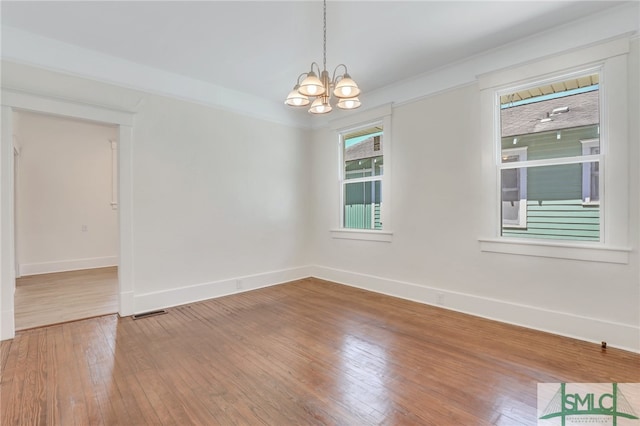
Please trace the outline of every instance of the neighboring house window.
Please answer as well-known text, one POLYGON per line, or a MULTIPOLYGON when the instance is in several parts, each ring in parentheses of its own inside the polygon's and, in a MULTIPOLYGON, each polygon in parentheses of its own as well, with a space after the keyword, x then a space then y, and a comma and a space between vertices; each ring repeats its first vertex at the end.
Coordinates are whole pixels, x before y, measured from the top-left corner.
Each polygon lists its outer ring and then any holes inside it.
MULTIPOLYGON (((583 163, 582 176, 582 197, 584 204, 592 204, 600 202, 600 192, 599 161, 595 162, 583 163)), ((587 140, 581 140, 582 148, 582 152, 583 156, 594 155, 600 156, 600 150, 599 139, 589 139, 587 140)))
POLYGON ((563 79, 540 82, 499 93, 500 141, 500 160, 497 165, 501 176, 501 188, 502 236, 543 239, 586 241, 600 241, 600 211, 594 197, 600 198, 600 179, 598 174, 600 158, 599 132, 600 128, 599 85, 599 73, 592 72, 563 79))
POLYGON ((342 227, 346 229, 358 229, 379 230, 383 229, 382 214, 381 210, 383 197, 382 179, 384 172, 384 157, 383 153, 384 141, 384 135, 382 122, 363 129, 347 131, 340 134, 342 143, 342 177, 341 181, 342 191, 342 227))
MULTIPOLYGON (((501 172, 501 193, 502 201, 501 214, 503 227, 520 228, 526 228, 527 224, 527 177, 526 168, 503 168, 501 172)), ((522 148, 508 149, 502 149, 502 164, 523 162, 527 160, 527 147, 522 148)))

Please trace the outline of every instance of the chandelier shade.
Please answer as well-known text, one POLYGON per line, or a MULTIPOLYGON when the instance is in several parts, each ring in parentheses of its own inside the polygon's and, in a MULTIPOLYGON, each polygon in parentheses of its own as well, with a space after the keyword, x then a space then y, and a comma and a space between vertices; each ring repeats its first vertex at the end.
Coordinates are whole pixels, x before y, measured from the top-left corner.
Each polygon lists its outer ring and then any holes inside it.
POLYGON ((310 101, 307 96, 299 92, 299 85, 296 85, 292 91, 288 95, 285 103, 290 106, 304 106, 309 105, 310 101))
POLYGON ((309 112, 312 114, 322 114, 327 113, 332 111, 332 107, 329 103, 327 96, 322 96, 317 98, 311 105, 309 112))
POLYGON ((325 94, 326 90, 322 82, 316 75, 312 70, 307 75, 307 76, 300 85, 298 91, 302 94, 308 96, 319 96, 325 94))
POLYGON ((338 100, 336 107, 347 110, 358 108, 361 104, 358 96, 361 92, 357 84, 348 73, 346 65, 340 64, 334 69, 333 78, 330 78, 326 66, 326 0, 323 0, 323 70, 320 72, 320 67, 316 62, 311 63, 310 71, 300 75, 294 89, 290 92, 285 101, 286 105, 297 107, 307 106, 310 102, 309 114, 324 114, 332 111, 331 98, 333 94, 338 100), (338 74, 340 68, 344 68, 344 73, 338 74), (315 98, 312 103, 310 98, 315 98), (301 77, 305 78, 300 82, 301 77))
POLYGON ((361 104, 360 100, 356 97, 352 97, 354 98, 343 98, 338 101, 337 106, 338 108, 345 109, 353 109, 358 108, 361 104))
POLYGON ((358 96, 360 94, 360 90, 354 80, 351 79, 348 73, 345 73, 335 86, 334 95, 339 98, 350 98, 358 96))

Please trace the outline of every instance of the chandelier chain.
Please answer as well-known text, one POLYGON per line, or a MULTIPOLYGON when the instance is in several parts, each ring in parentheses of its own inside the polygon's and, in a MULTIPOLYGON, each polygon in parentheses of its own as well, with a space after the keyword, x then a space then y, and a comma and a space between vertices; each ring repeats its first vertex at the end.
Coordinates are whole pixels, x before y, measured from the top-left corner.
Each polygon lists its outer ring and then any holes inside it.
POLYGON ((323 70, 326 70, 326 25, 327 27, 326 20, 326 0, 324 0, 323 7, 323 70))

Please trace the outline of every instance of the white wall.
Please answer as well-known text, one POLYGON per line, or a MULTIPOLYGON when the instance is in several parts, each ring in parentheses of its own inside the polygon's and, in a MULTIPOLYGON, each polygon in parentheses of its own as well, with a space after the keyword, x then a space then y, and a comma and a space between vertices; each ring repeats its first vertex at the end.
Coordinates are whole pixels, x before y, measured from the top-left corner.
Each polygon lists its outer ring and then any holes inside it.
MULTIPOLYGON (((147 95, 143 109, 137 114, 134 135, 134 203, 136 294, 149 294, 149 298, 164 304, 185 297, 175 290, 185 286, 200 285, 202 292, 192 289, 195 298, 219 293, 208 291, 216 286, 232 291, 236 289, 235 279, 303 266, 308 263, 307 250, 308 205, 310 201, 307 145, 303 131, 189 103, 147 95), (207 285, 220 280, 225 282, 207 285)), ((245 289, 257 285, 248 281, 239 284, 245 289)), ((152 307, 155 303, 140 302, 140 307, 152 307)), ((287 280, 273 276, 264 282, 287 280)))
POLYGON ((20 275, 26 275, 116 265, 118 252, 118 230, 117 211, 112 208, 112 152, 111 141, 117 141, 117 127, 89 122, 27 112, 15 112, 14 117, 14 133, 20 152, 16 159, 16 254, 20 275))
POLYGON ((389 243, 332 239, 328 230, 336 227, 339 208, 335 170, 338 156, 335 133, 328 130, 317 130, 313 144, 314 171, 312 191, 316 196, 313 239, 315 274, 321 277, 436 305, 438 293, 444 295, 444 307, 598 342, 602 340, 637 351, 640 347, 640 299, 638 245, 638 196, 640 192, 637 168, 640 163, 638 155, 638 39, 632 45, 629 63, 629 87, 636 89, 629 103, 629 123, 636 127, 631 136, 632 155, 630 161, 632 173, 629 192, 631 227, 629 245, 633 248, 628 265, 480 252, 479 243, 483 226, 478 207, 481 203, 482 190, 479 87, 475 84, 455 89, 415 102, 394 108, 392 120, 392 223, 393 241, 389 243))

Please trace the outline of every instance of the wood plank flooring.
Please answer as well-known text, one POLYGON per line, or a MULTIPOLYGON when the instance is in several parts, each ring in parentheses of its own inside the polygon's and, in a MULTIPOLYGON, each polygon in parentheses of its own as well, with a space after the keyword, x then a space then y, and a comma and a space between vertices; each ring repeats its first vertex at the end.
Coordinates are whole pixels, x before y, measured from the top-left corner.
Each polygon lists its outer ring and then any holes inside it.
POLYGON ((112 315, 19 332, 14 340, 1 342, 0 424, 7 425, 444 425, 536 425, 537 382, 640 382, 640 355, 610 348, 603 352, 597 345, 525 329, 315 279, 304 280, 170 309, 168 314, 134 321, 112 315))
POLYGON ((20 277, 16 281, 15 306, 15 318, 16 330, 22 330, 30 328, 114 313, 118 312, 118 288, 117 267, 100 268, 20 277))

